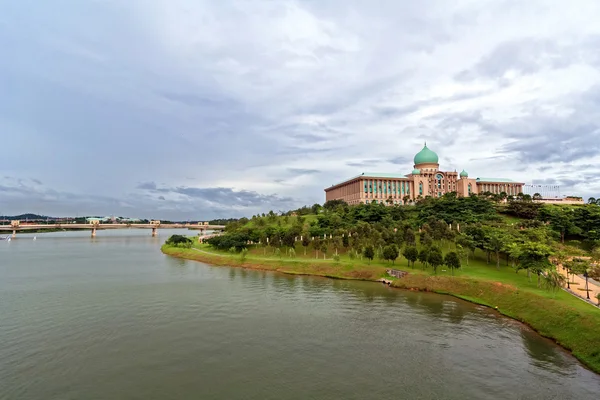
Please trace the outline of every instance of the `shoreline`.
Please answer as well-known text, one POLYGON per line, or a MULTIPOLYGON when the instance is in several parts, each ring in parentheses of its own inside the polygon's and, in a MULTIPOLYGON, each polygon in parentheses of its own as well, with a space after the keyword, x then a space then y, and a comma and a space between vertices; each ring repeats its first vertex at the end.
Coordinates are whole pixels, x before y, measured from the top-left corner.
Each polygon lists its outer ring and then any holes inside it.
MULTIPOLYGON (((558 345, 567 350, 585 366, 596 373, 600 374, 600 312, 597 317, 584 314, 558 301, 548 299, 535 294, 522 291, 513 286, 501 283, 461 277, 434 276, 411 272, 408 268, 409 274, 399 279, 386 276, 389 287, 407 290, 429 292, 447 295, 491 308, 501 314, 524 324, 542 336, 551 339, 558 345)), ((288 259, 272 260, 259 260, 248 258, 242 262, 238 257, 217 254, 195 249, 185 249, 163 245, 160 250, 166 255, 213 265, 278 272, 291 275, 317 276, 333 279, 358 280, 375 282, 382 284, 382 274, 371 268, 360 271, 344 269, 343 263, 324 261, 314 262, 307 260, 288 259), (331 273, 332 266, 336 273, 331 273)))

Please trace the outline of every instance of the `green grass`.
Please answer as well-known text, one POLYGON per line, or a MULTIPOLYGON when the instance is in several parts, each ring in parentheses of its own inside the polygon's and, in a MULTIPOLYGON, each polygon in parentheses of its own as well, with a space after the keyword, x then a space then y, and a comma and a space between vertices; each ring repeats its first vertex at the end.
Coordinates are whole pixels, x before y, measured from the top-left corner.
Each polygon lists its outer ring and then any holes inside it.
POLYGON ((383 277, 390 279, 385 269, 393 268, 408 271, 409 275, 401 279, 393 279, 393 287, 422 290, 452 295, 465 300, 495 308, 503 314, 528 324, 542 335, 553 339, 559 344, 572 351, 574 355, 596 372, 600 372, 600 309, 560 290, 555 293, 537 287, 537 279, 533 275, 530 282, 525 271, 516 272, 502 260, 500 270, 496 269, 495 258, 488 266, 483 252, 478 251, 473 258, 452 276, 450 272, 438 267, 438 273, 434 275, 431 268, 425 269, 417 262, 414 269, 407 267, 406 260, 394 263, 374 260, 369 264, 367 260, 352 259, 346 254, 341 253, 339 262, 332 261, 330 251, 324 261, 321 252, 315 259, 315 252, 309 249, 306 257, 302 246, 296 246, 296 258, 290 258, 283 253, 281 257, 274 256, 272 248, 267 248, 266 256, 262 248, 251 248, 246 259, 243 263, 239 255, 212 249, 209 245, 195 243, 192 249, 183 249, 163 246, 163 252, 172 256, 200 261, 216 265, 234 266, 275 271, 291 274, 314 275, 342 279, 378 280, 383 277))

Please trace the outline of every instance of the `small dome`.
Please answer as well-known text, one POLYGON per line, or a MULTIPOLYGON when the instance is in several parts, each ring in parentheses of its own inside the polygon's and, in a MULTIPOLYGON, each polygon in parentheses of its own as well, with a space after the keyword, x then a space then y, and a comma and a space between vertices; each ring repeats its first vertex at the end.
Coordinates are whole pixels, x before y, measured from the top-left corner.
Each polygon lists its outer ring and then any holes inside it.
POLYGON ((414 164, 416 165, 420 164, 429 163, 437 164, 439 160, 437 154, 429 149, 425 143, 425 145, 421 151, 415 155, 414 160, 414 164))
POLYGON ((414 170, 413 168, 412 174, 415 175, 419 175, 421 171, 419 169, 415 168, 414 170))
POLYGON ((466 178, 468 177, 468 173, 463 169, 461 173, 460 172, 460 177, 462 178, 466 178))

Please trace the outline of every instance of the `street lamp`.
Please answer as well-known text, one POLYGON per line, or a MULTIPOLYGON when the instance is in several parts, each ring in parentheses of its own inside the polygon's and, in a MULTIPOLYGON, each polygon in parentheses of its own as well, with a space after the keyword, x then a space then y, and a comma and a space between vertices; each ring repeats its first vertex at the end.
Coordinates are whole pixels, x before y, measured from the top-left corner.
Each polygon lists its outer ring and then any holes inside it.
POLYGON ((587 299, 590 299, 588 285, 588 271, 586 270, 583 275, 584 275, 584 276, 586 280, 586 293, 587 299))

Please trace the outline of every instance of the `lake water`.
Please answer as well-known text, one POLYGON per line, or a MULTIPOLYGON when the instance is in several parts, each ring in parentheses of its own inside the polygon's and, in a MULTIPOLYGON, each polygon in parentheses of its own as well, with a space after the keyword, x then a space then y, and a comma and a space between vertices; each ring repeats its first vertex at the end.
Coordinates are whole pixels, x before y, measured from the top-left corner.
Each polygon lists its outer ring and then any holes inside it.
POLYGON ((600 377, 584 368, 567 352, 523 326, 488 309, 445 296, 396 290, 374 283, 287 276, 281 274, 205 265, 197 262, 179 260, 162 255, 159 246, 171 232, 163 231, 154 239, 147 230, 100 231, 93 241, 87 232, 56 233, 19 236, 11 242, 0 241, 0 399, 392 399, 600 399, 600 377))

